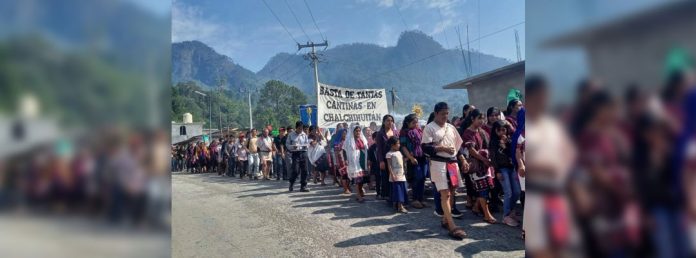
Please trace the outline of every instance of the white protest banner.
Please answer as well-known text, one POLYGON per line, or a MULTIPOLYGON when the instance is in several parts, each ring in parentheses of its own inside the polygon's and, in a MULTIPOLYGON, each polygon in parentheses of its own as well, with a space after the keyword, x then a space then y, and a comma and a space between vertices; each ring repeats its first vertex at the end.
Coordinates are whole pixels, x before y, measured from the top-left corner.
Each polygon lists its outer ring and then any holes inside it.
POLYGON ((388 113, 388 109, 385 89, 359 89, 343 88, 320 83, 318 99, 318 127, 327 128, 335 127, 338 123, 347 123, 349 124, 358 123, 363 126, 368 126, 372 122, 381 123, 382 117, 388 113))

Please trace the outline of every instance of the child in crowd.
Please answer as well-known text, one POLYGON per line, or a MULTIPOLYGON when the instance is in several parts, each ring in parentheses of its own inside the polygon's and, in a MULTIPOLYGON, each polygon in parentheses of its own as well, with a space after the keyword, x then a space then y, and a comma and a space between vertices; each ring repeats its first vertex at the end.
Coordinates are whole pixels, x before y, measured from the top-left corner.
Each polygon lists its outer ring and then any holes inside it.
POLYGON ((403 213, 409 213, 405 208, 405 204, 408 204, 408 199, 406 185, 406 181, 403 157, 400 151, 400 143, 398 137, 393 136, 388 139, 387 144, 390 148, 390 151, 386 154, 387 166, 390 181, 392 185, 391 200, 396 206, 396 211, 403 213))
POLYGON ((237 148, 237 167, 239 170, 240 179, 247 175, 248 166, 248 162, 247 151, 243 146, 245 146, 246 142, 245 136, 244 134, 240 134, 237 148))

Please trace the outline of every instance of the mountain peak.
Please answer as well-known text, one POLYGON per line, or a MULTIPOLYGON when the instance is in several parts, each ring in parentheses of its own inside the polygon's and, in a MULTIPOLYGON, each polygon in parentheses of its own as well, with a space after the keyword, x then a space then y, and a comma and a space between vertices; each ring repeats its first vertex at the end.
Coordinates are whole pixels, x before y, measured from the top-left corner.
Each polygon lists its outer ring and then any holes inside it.
POLYGON ((202 42, 194 40, 195 41, 185 41, 172 44, 172 82, 198 81, 207 86, 217 85, 220 79, 225 79, 227 86, 256 88, 258 86, 254 73, 241 66, 235 64, 232 58, 217 52, 212 48, 202 42))
POLYGON ((217 52, 209 46, 202 42, 197 40, 194 40, 190 41, 183 41, 175 43, 173 43, 173 46, 178 46, 188 48, 199 49, 203 49, 208 51, 217 52))
POLYGON ((400 34, 397 44, 396 48, 403 48, 411 50, 414 49, 424 49, 428 50, 433 49, 444 49, 441 45, 430 36, 419 30, 408 30, 410 31, 405 31, 400 34))

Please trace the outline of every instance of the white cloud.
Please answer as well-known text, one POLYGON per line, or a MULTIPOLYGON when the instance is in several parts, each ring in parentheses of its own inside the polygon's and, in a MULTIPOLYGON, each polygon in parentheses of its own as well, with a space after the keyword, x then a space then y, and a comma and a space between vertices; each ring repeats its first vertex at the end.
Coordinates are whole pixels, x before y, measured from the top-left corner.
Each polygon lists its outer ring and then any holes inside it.
POLYGON ((385 47, 388 46, 395 44, 398 39, 399 33, 399 31, 393 27, 387 24, 382 23, 380 26, 379 35, 378 33, 377 42, 378 44, 385 47))
MULTIPOLYGON (((452 27, 456 24, 461 23, 462 19, 461 10, 461 4, 465 0, 357 0, 358 3, 369 3, 377 5, 379 7, 387 8, 396 7, 400 10, 416 9, 419 10, 428 10, 434 12, 439 16, 443 18, 438 17, 437 21, 430 32, 430 34, 438 34, 452 27)), ((411 27, 420 28, 420 24, 411 24, 411 27)))
POLYGON ((395 0, 358 0, 359 3, 367 3, 365 2, 373 3, 380 7, 390 7, 394 6, 394 4, 395 0))
POLYGON ((456 24, 461 20, 460 13, 457 8, 458 8, 461 1, 457 0, 431 0, 426 2, 429 9, 435 9, 435 11, 439 12, 438 15, 441 15, 441 19, 433 28, 430 34, 437 34, 442 32, 446 30, 456 24))
POLYGON ((378 6, 389 7, 390 7, 394 5, 394 0, 377 0, 378 2, 378 6))
POLYGON ((235 27, 227 26, 205 19, 202 11, 197 7, 187 5, 175 0, 172 4, 172 42, 176 42, 196 40, 200 41, 210 46, 218 52, 233 58, 237 52, 238 54, 246 44, 244 42, 230 39, 238 38, 233 35, 237 35, 235 27))
POLYGON ((210 37, 220 33, 222 29, 219 25, 205 21, 201 18, 202 14, 198 7, 188 6, 180 2, 174 1, 172 7, 172 41, 175 42, 190 40, 198 40, 210 37))

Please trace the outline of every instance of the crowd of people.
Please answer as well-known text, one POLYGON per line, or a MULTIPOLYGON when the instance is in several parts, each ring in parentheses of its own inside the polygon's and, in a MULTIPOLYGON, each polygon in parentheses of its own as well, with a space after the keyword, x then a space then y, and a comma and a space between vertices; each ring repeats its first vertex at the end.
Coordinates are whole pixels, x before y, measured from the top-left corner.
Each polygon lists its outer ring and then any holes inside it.
POLYGON ((121 130, 104 129, 99 135, 84 135, 80 137, 60 139, 46 143, 8 158, 6 162, 0 160, 0 210, 24 212, 28 214, 44 216, 69 216, 84 217, 119 225, 158 230, 169 230, 170 190, 170 180, 167 156, 170 137, 162 130, 125 132, 121 130))
POLYGON ((341 189, 341 194, 354 196, 355 202, 364 203, 367 191, 375 191, 376 200, 382 200, 399 213, 408 213, 408 209, 421 209, 429 207, 426 190, 431 188, 434 199, 434 215, 442 218, 441 225, 454 240, 468 237, 463 228, 456 226, 453 218, 463 218, 463 214, 457 207, 456 197, 458 192, 466 193, 465 207, 489 224, 499 223, 492 213, 503 211, 502 223, 512 227, 520 227, 522 210, 525 171, 524 152, 524 111, 521 100, 512 98, 502 113, 498 107, 490 107, 485 112, 472 105, 464 105, 461 118, 451 117, 448 103, 437 103, 426 124, 422 126, 416 113, 407 115, 398 129, 393 116, 385 115, 380 126, 373 122, 367 128, 357 124, 342 123, 330 129, 307 126, 299 120, 294 126, 279 127, 278 135, 272 136, 268 127, 259 137, 254 129, 213 140, 210 144, 195 142, 173 146, 172 153, 174 170, 192 173, 216 172, 222 176, 253 180, 288 180, 288 191, 293 192, 299 179, 299 192, 309 192, 308 181, 325 186, 327 177, 333 178, 333 185, 341 189))
POLYGON ((544 112, 547 108, 549 89, 548 82, 541 76, 528 76, 526 86, 526 114, 530 131, 528 148, 530 156, 527 162, 531 176, 527 182, 530 190, 526 201, 525 228, 531 235, 526 239, 527 252, 535 257, 567 257, 575 255, 587 257, 692 257, 696 252, 696 198, 694 168, 696 156, 696 78, 691 68, 669 72, 659 94, 639 85, 627 85, 622 99, 617 97, 598 79, 583 80, 579 85, 575 105, 559 111, 557 118, 544 112))

